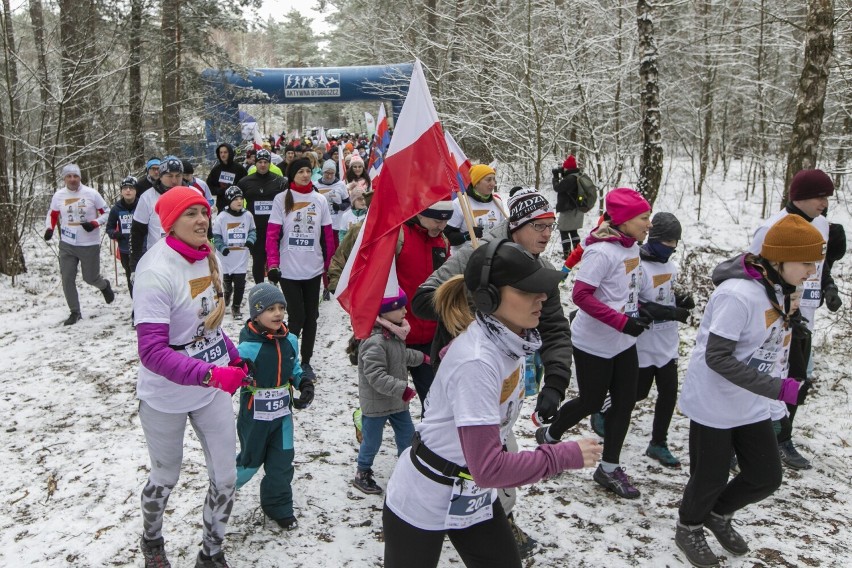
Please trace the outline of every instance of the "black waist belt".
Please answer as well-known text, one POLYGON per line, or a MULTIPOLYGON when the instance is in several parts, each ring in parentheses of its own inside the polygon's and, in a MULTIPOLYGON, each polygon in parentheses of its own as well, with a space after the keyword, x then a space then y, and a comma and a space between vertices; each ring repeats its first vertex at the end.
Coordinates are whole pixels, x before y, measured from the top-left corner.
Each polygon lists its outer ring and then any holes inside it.
POLYGON ((427 447, 422 441, 419 432, 415 432, 410 454, 412 462, 417 470, 428 478, 438 483, 446 485, 453 485, 458 478, 469 479, 473 478, 468 468, 460 466, 436 454, 427 447), (439 474, 426 467, 424 463, 437 471, 439 474))

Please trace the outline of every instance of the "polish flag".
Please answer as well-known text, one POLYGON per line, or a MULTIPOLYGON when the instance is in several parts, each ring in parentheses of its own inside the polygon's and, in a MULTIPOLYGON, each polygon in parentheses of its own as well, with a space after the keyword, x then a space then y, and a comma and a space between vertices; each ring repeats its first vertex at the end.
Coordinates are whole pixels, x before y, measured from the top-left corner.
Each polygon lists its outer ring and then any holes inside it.
POLYGON ((456 185, 456 168, 447 146, 420 62, 416 60, 414 67, 408 93, 396 124, 396 128, 382 166, 381 186, 376 189, 367 218, 339 281, 336 297, 351 318, 354 333, 357 338, 368 338, 390 279, 395 280, 395 270, 391 274, 400 225, 407 220, 436 202, 449 198, 452 190, 456 185))
POLYGON ((323 145, 323 150, 328 152, 329 146, 329 142, 325 130, 325 128, 321 126, 318 135, 318 139, 323 145))
POLYGON ((470 185, 471 181, 469 172, 471 167, 471 163, 455 140, 449 132, 445 131, 444 136, 449 151, 454 160, 456 165, 458 183, 462 193, 466 191, 466 188, 470 185))
POLYGON ((253 131, 253 146, 255 150, 259 150, 263 148, 263 139, 257 124, 255 123, 253 131))

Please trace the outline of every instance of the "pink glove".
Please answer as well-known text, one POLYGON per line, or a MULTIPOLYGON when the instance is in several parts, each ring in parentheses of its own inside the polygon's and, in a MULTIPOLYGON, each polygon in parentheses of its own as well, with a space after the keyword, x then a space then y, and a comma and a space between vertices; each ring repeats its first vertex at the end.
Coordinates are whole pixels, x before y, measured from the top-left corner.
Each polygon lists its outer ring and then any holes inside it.
POLYGON ((798 404, 798 396, 801 383, 793 378, 786 378, 782 380, 782 384, 778 399, 788 404, 794 405, 798 404))
POLYGON ((407 403, 411 401, 416 395, 416 391, 410 387, 406 387, 405 390, 402 395, 402 400, 407 403))
POLYGON ((423 360, 423 364, 430 365, 431 363, 431 359, 429 355, 424 354, 423 360))
POLYGON ((243 368, 230 366, 226 367, 220 367, 218 366, 213 368, 212 375, 209 386, 220 389, 232 395, 244 384, 246 377, 246 372, 243 368))

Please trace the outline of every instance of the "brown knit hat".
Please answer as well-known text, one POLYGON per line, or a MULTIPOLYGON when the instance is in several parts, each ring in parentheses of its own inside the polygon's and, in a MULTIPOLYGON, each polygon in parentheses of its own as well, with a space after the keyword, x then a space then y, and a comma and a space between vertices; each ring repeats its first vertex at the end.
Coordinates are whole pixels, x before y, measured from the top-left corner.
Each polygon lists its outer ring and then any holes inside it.
POLYGON ((819 231, 811 224, 798 215, 790 214, 783 217, 771 227, 766 234, 761 250, 761 256, 769 261, 782 262, 818 262, 824 259, 826 247, 826 243, 819 231))

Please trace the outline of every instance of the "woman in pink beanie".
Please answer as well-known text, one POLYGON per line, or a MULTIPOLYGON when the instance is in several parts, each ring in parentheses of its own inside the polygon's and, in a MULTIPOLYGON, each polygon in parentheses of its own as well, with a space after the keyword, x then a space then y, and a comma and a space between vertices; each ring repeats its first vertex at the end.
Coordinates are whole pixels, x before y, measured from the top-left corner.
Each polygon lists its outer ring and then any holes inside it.
POLYGON ((140 361, 137 384, 138 412, 151 462, 149 477, 142 491, 143 531, 140 544, 146 567, 169 566, 163 539, 163 521, 170 494, 178 481, 184 451, 183 442, 187 420, 191 423, 202 446, 209 477, 209 486, 204 504, 202 538, 196 566, 225 566, 223 543, 235 493, 236 471, 234 463, 236 433, 231 396, 246 381, 247 369, 234 345, 220 327, 224 315, 223 286, 218 261, 207 241, 210 205, 198 190, 176 185, 158 199, 155 209, 167 236, 157 242, 141 257, 135 273, 133 304, 140 361))
POLYGON ((651 227, 651 205, 636 191, 629 188, 618 188, 609 192, 605 199, 606 211, 603 221, 584 242, 583 260, 577 273, 572 298, 579 310, 572 324, 572 342, 579 396, 563 405, 552 424, 539 428, 535 438, 540 444, 556 442, 570 428, 585 417, 600 410, 608 391, 613 403, 605 415, 604 449, 601 462, 593 476, 596 482, 624 498, 637 498, 639 493, 619 463, 620 453, 629 425, 637 391, 638 365, 636 338, 650 326, 650 320, 640 316, 638 298, 640 282, 638 270, 640 263, 638 242, 646 238, 651 227))

